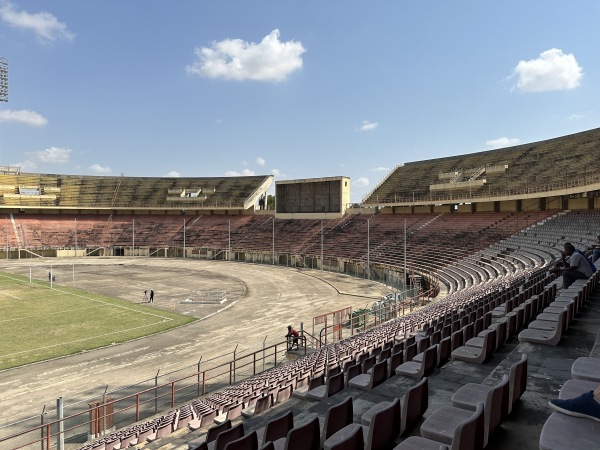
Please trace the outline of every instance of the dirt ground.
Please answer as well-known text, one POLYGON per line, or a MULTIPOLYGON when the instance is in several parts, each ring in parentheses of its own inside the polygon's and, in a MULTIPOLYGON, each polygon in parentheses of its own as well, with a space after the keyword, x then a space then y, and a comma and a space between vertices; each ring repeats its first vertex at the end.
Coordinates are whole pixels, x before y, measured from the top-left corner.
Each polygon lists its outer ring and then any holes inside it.
POLYGON ((231 262, 215 262, 175 259, 119 258, 79 258, 72 260, 38 259, 0 262, 0 270, 40 278, 46 277, 51 263, 58 283, 121 298, 133 302, 141 302, 144 290, 155 289, 155 303, 148 308, 166 308, 182 314, 189 314, 199 318, 197 322, 168 332, 126 343, 23 367, 0 372, 0 426, 40 414, 44 405, 53 408, 58 397, 63 397, 65 405, 101 396, 106 389, 112 391, 155 377, 157 373, 175 372, 223 354, 231 354, 236 347, 238 352, 251 351, 268 342, 281 340, 289 323, 300 329, 301 322, 308 332, 312 332, 312 317, 346 307, 361 308, 392 291, 377 283, 325 272, 231 262), (227 300, 221 304, 208 305, 181 303, 194 291, 226 292, 227 300))

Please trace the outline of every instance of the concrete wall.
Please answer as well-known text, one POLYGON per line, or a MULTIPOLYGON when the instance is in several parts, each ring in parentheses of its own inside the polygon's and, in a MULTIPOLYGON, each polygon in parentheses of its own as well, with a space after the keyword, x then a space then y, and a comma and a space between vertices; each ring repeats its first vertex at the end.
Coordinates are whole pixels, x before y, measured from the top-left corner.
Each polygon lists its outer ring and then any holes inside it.
POLYGON ((414 213, 431 213, 432 211, 432 207, 429 205, 423 205, 419 206, 415 206, 414 209, 414 213))
POLYGON ((558 209, 562 209, 562 197, 558 196, 556 197, 548 197, 546 203, 546 209, 549 210, 558 209))
POLYGON ((521 202, 521 207, 523 211, 536 211, 540 210, 540 203, 539 199, 523 199, 521 202))
POLYGON ((512 212, 517 211, 517 202, 516 200, 512 200, 510 201, 501 201, 499 205, 499 208, 501 212, 512 212))
POLYGON ((433 210, 434 213, 451 213, 452 211, 452 205, 434 205, 433 210))
POLYGON ((495 210, 495 203, 493 202, 482 202, 480 203, 476 203, 475 205, 477 213, 478 212, 494 212, 495 210))
POLYGON ((588 198, 586 197, 584 198, 574 198, 568 199, 568 209, 573 210, 587 210, 588 208, 588 198))

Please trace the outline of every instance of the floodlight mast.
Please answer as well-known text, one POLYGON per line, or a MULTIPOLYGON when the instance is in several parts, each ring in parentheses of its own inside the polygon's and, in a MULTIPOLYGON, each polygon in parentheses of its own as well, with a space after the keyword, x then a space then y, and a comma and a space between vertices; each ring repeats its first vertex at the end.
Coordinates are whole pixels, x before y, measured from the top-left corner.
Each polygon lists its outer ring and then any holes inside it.
POLYGON ((0 102, 8 102, 8 63, 7 59, 0 57, 0 102))

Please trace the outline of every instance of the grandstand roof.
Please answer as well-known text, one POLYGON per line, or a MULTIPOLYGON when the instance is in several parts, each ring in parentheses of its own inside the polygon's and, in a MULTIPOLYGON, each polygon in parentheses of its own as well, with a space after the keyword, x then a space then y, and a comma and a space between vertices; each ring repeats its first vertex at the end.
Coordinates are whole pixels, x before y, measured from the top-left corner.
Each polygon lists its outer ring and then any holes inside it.
POLYGON ((416 203, 444 203, 461 201, 484 201, 509 196, 525 198, 533 194, 556 195, 551 192, 570 189, 569 193, 599 190, 600 177, 596 167, 600 152, 600 128, 557 138, 500 149, 408 163, 398 166, 363 199, 363 204, 376 205, 386 205, 416 203))
POLYGON ((249 209, 255 204, 259 196, 267 190, 273 180, 273 176, 268 175, 237 177, 197 177, 192 178, 96 176, 24 173, 0 173, 0 209, 4 208, 87 209, 150 209, 249 209))

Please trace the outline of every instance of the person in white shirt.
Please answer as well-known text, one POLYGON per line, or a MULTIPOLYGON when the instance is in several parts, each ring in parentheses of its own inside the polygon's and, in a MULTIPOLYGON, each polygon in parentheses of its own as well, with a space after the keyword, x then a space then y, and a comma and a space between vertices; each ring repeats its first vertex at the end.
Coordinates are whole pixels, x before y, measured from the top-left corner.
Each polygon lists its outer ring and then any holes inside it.
POLYGON ((569 243, 564 243, 564 252, 562 252, 562 260, 557 263, 555 268, 550 271, 552 273, 562 273, 563 283, 563 288, 566 289, 576 280, 581 279, 589 279, 593 273, 589 263, 583 254, 577 252, 574 246, 569 243))

